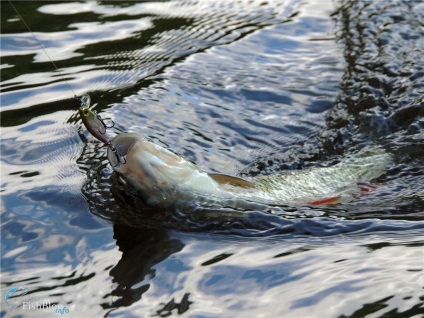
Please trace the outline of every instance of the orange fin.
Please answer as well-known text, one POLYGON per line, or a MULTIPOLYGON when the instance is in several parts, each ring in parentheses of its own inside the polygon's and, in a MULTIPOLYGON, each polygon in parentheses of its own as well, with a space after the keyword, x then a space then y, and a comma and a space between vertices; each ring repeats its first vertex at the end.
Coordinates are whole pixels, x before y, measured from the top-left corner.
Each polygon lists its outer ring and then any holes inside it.
POLYGON ((209 174, 209 176, 217 182, 223 184, 227 184, 244 188, 253 188, 256 186, 251 182, 237 177, 221 174, 209 174))
POLYGON ((333 198, 328 198, 320 200, 309 202, 306 204, 314 205, 329 204, 333 204, 337 203, 337 200, 341 197, 331 197, 333 198))

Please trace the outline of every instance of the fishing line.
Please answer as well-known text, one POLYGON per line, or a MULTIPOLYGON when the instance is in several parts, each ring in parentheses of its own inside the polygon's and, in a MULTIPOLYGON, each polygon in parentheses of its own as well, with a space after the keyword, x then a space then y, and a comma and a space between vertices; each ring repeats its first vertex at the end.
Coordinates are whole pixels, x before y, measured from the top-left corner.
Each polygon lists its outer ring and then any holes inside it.
MULTIPOLYGON (((80 113, 89 108, 91 101, 90 96, 87 94, 81 96, 80 98, 76 95, 71 86, 67 81, 62 73, 50 57, 42 44, 35 35, 30 28, 26 22, 12 3, 11 0, 9 0, 10 5, 11 5, 19 17, 25 25, 36 41, 42 50, 48 58, 69 88, 73 94, 75 99, 77 99, 80 103, 80 113)), ((114 167, 120 163, 125 165, 126 161, 125 158, 121 156, 116 148, 111 144, 111 140, 105 140, 104 137, 100 137, 92 133, 94 137, 98 139, 108 146, 115 154, 117 158, 118 162, 114 167)), ((100 116, 93 110, 93 114, 101 124, 105 130, 114 127, 114 121, 111 126, 107 126, 100 116)), ((90 131, 89 127, 95 124, 91 123, 87 123, 84 119, 83 122, 87 129, 90 131)))
POLYGON ((15 7, 12 3, 11 0, 9 0, 9 2, 19 17, 25 25, 36 41, 40 47, 46 55, 55 68, 58 72, 64 81, 66 83, 76 99, 80 101, 78 97, 73 90, 71 86, 66 80, 62 73, 57 67, 53 61, 47 53, 41 42, 38 39, 29 27, 28 25, 15 7))

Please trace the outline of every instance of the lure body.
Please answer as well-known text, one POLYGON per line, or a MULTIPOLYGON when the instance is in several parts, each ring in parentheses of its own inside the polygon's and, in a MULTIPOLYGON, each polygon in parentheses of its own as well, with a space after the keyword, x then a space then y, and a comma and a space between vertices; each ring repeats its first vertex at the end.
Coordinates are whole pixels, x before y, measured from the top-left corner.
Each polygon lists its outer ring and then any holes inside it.
POLYGON ((274 175, 241 178, 217 174, 208 174, 188 161, 172 152, 149 141, 140 135, 131 133, 117 135, 110 143, 118 153, 125 158, 125 165, 116 161, 116 152, 108 149, 108 158, 116 172, 129 184, 140 191, 149 204, 164 206, 181 202, 193 201, 208 205, 233 206, 239 207, 241 202, 251 202, 276 205, 287 204, 327 204, 350 201, 360 192, 359 183, 367 182, 382 175, 387 168, 392 162, 392 156, 378 147, 365 149, 353 156, 347 157, 337 164, 327 167, 296 171, 291 171, 274 175))
POLYGON ((90 99, 89 95, 83 95, 80 99, 81 106, 79 109, 79 113, 82 120, 84 124, 87 129, 93 136, 101 141, 106 144, 109 145, 112 139, 107 135, 106 130, 106 126, 100 117, 96 112, 90 109, 90 99))

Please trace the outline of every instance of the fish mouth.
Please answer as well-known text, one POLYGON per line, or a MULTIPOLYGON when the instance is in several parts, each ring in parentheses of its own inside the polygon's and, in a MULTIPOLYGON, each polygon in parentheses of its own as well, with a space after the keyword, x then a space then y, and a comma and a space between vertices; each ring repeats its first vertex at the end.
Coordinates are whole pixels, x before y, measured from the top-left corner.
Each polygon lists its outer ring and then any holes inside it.
POLYGON ((144 137, 135 133, 124 133, 116 136, 111 142, 108 152, 108 159, 115 172, 128 184, 141 191, 143 195, 153 196, 157 194, 168 194, 174 190, 175 183, 173 179, 178 163, 178 157, 163 148, 156 145, 150 142, 144 137))
POLYGON ((107 156, 110 163, 114 169, 124 164, 126 156, 127 156, 131 148, 139 141, 145 141, 144 137, 134 133, 124 133, 120 134, 113 139, 111 143, 111 147, 108 148, 107 156))
POLYGON ((149 197, 149 200, 162 203, 175 200, 177 193, 195 193, 202 192, 213 193, 217 191, 217 182, 212 179, 207 173, 198 168, 190 162, 176 154, 164 148, 149 141, 143 136, 133 133, 124 133, 116 136, 111 142, 108 152, 108 159, 114 170, 125 182, 140 191, 145 197, 149 197))

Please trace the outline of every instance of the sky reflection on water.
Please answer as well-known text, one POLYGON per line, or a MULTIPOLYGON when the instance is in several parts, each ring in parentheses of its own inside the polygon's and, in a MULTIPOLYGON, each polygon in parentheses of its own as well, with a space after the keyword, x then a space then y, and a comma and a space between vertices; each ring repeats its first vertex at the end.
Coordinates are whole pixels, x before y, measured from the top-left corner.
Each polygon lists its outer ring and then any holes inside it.
POLYGON ((202 1, 152 2, 16 2, 17 7, 77 93, 90 92, 96 110, 116 123, 114 132, 133 131, 147 135, 162 146, 168 146, 210 172, 256 174, 324 165, 337 161, 340 156, 377 140, 395 153, 398 161, 379 182, 380 190, 349 204, 332 208, 273 207, 267 212, 250 211, 244 218, 233 217, 232 211, 204 211, 203 215, 138 208, 137 213, 113 185, 110 167, 106 165, 105 151, 81 126, 71 92, 5 1, 2 5, 1 181, 2 316, 44 317, 58 313, 43 310, 27 312, 18 307, 12 314, 4 301, 6 291, 17 286, 28 288, 28 295, 10 298, 15 305, 29 297, 55 301, 69 309, 68 317, 127 317, 181 315, 190 317, 291 316, 337 317, 390 316, 415 317, 424 313, 422 284, 423 258, 423 124, 418 98, 424 91, 422 67, 423 46, 413 38, 419 34, 419 10, 410 10, 408 2, 393 3, 393 9, 356 2, 337 3, 317 1, 202 1), (391 51, 404 50, 405 62, 387 58, 391 51), (378 33, 380 18, 390 30, 378 33), (389 12, 400 9, 405 19, 389 12), (374 37, 385 39, 376 47, 374 37))

